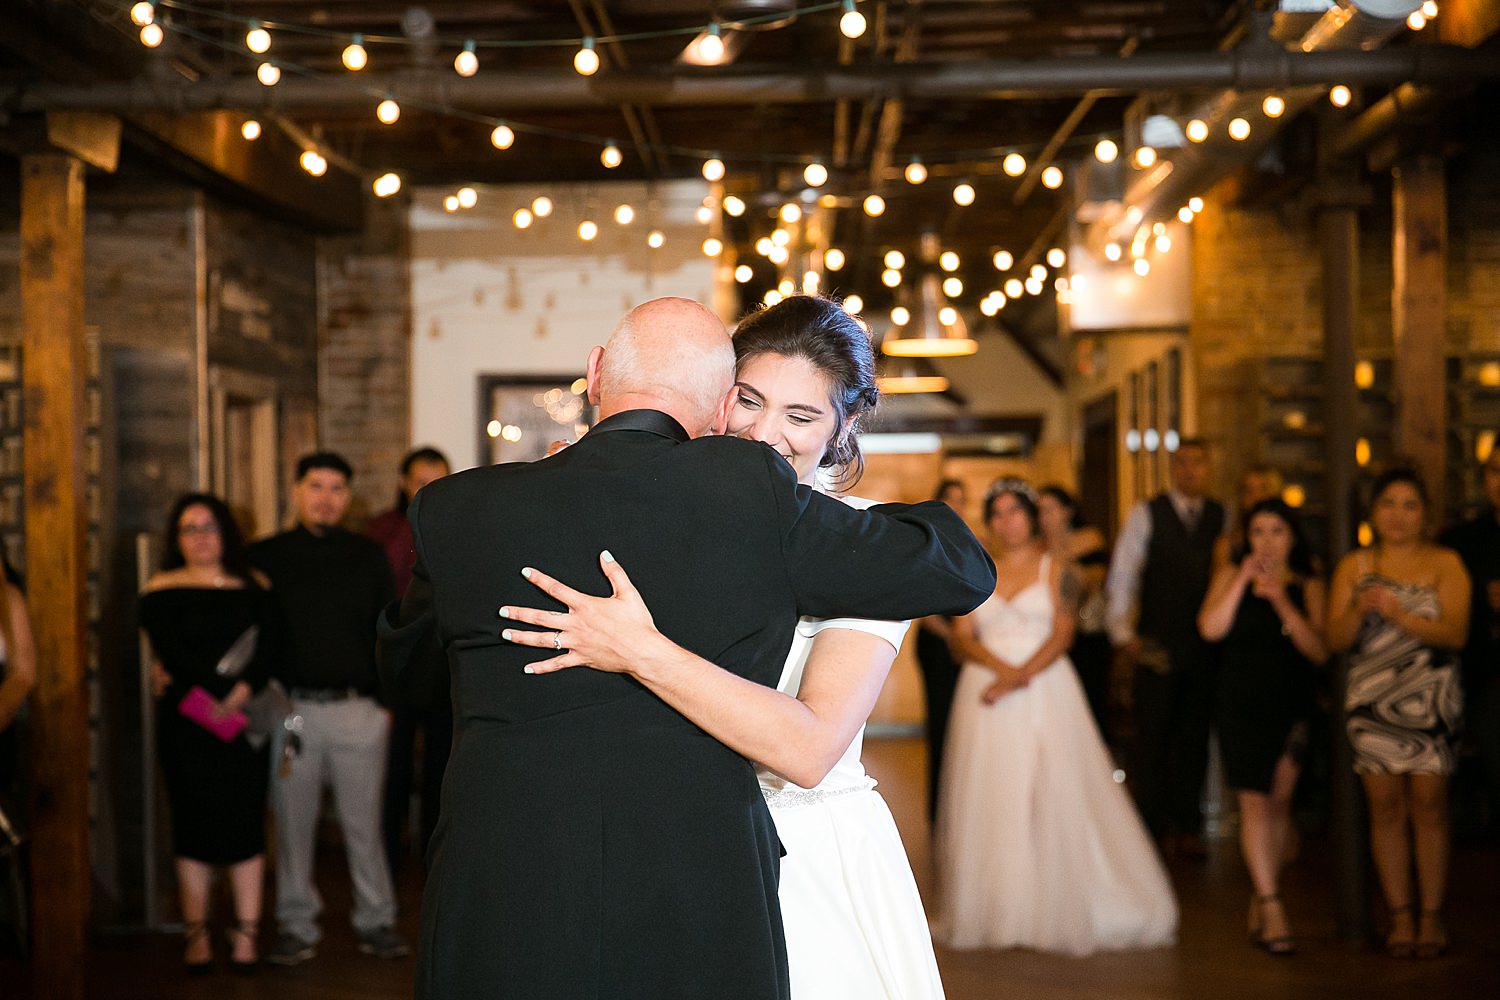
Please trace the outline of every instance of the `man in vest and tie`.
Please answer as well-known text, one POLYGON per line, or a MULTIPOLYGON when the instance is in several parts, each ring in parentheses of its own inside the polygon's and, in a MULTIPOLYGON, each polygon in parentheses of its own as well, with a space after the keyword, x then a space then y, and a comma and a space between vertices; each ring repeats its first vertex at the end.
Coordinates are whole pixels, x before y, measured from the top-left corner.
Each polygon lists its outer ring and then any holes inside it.
POLYGON ((1214 544, 1226 525, 1223 505, 1208 497, 1209 465, 1207 446, 1201 439, 1183 439, 1170 459, 1170 489, 1133 507, 1118 538, 1107 581, 1108 629, 1122 667, 1133 674, 1133 717, 1135 733, 1129 774, 1143 818, 1166 853, 1203 856, 1201 798, 1206 772, 1216 673, 1213 649, 1197 634, 1196 619, 1210 582, 1214 544))

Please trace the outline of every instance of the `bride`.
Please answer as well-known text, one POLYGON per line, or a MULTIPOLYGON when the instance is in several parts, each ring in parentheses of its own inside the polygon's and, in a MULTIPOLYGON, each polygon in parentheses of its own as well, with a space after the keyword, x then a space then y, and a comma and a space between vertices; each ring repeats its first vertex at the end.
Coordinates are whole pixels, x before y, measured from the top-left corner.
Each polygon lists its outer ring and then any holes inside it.
POLYGON ((935 837, 940 906, 933 926, 935 939, 951 948, 1025 948, 1076 955, 1171 944, 1178 912, 1168 877, 1125 790, 1112 779, 1114 766, 1094 724, 1081 686, 1065 655, 1072 639, 1076 590, 1069 568, 1053 560, 1040 536, 1037 495, 1019 479, 1001 479, 990 488, 983 507, 997 565, 997 592, 954 625, 955 653, 964 661, 954 694, 935 837))
MULTIPOLYGON (((787 941, 791 996, 809 1000, 941 1000, 943 991, 920 898, 896 825, 860 761, 863 729, 908 626, 905 622, 802 618, 776 691, 740 678, 682 649, 656 631, 650 613, 621 566, 606 552, 600 559, 615 596, 593 599, 533 570, 530 580, 568 607, 563 654, 532 665, 531 672, 544 673, 575 666, 629 673, 708 733, 757 763, 761 787, 785 848, 779 891, 787 941)), ((767 443, 794 467, 801 485, 815 487, 823 469, 837 480, 855 480, 862 465, 854 432, 875 403, 874 359, 867 333, 830 299, 795 295, 746 318, 734 333, 738 380, 728 422, 729 433, 767 443)), ((551 613, 508 606, 501 616, 550 628, 559 626, 551 613)), ((511 640, 550 649, 554 631, 513 631, 511 640)), ((871 502, 845 496, 844 502, 863 508, 871 502)))

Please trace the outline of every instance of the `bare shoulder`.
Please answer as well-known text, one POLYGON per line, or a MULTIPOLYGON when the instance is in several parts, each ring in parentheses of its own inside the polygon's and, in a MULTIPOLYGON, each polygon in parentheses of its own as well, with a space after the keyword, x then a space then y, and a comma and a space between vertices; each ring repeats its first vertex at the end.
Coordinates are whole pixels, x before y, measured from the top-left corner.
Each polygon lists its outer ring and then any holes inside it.
POLYGON ((1466 579, 1468 574, 1460 556, 1455 550, 1442 545, 1432 545, 1427 548, 1426 560, 1438 577, 1461 576, 1466 579))
POLYGON ((149 593, 178 586, 183 582, 184 577, 181 569, 159 571, 150 578, 141 593, 149 593))

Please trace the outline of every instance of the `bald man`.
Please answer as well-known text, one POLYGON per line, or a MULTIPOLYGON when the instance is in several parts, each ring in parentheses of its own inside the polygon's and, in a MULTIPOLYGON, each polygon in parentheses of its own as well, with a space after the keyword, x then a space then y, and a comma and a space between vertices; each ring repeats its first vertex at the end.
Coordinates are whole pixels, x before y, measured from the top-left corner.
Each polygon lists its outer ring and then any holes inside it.
POLYGON ((860 512, 797 485, 791 467, 768 446, 722 436, 734 381, 732 345, 721 321, 695 301, 667 297, 636 307, 587 359, 587 390, 602 419, 580 442, 544 460, 461 472, 425 487, 408 508, 418 563, 406 596, 381 621, 382 673, 395 690, 415 681, 443 653, 451 669, 456 732, 423 904, 416 995, 425 1000, 703 1000, 787 1000, 786 954, 777 899, 780 846, 750 763, 697 728, 627 675, 582 670, 530 676, 523 669, 543 652, 500 640, 499 606, 548 601, 521 574, 536 565, 597 596, 612 592, 598 561, 606 549, 628 567, 660 630, 678 644, 741 676, 775 687, 799 615, 900 618, 972 611, 994 588, 994 566, 960 519, 945 504, 889 505, 860 512))

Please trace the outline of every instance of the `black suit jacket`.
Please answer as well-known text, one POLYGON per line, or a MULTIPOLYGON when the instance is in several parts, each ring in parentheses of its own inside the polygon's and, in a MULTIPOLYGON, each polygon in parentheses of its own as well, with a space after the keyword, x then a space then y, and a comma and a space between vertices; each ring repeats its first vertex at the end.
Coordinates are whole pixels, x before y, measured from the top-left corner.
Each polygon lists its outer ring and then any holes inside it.
POLYGON ((597 558, 607 547, 628 571, 664 635, 719 665, 768 686, 777 683, 799 614, 895 619, 970 611, 994 590, 994 565, 960 519, 943 504, 889 505, 860 512, 796 484, 789 466, 767 446, 725 437, 690 440, 675 419, 640 409, 608 418, 572 447, 542 462, 476 469, 438 480, 420 493, 409 509, 418 561, 410 590, 382 623, 382 673, 399 687, 441 646, 452 670, 456 735, 429 860, 418 967, 418 998, 560 1000, 769 999, 787 997, 786 959, 776 895, 780 847, 749 762, 705 734, 629 676, 577 669, 536 677, 521 670, 545 653, 501 641, 500 605, 550 605, 519 573, 533 565, 591 594, 610 592, 597 558))

